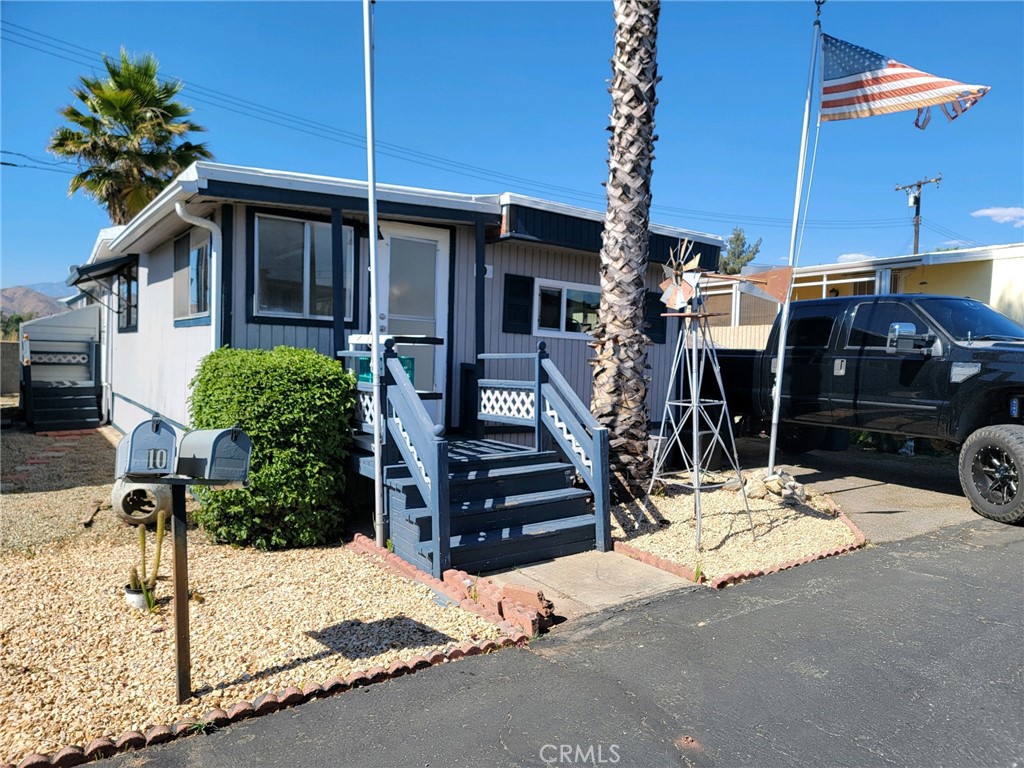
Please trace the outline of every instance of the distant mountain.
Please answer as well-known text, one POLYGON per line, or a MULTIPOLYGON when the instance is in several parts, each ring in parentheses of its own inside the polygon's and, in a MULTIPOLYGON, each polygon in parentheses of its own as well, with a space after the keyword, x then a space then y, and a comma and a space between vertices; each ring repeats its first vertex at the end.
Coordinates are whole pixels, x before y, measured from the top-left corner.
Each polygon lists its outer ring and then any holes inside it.
POLYGON ((10 287, 0 290, 0 311, 5 315, 19 314, 23 316, 32 315, 39 317, 54 315, 68 311, 68 307, 56 299, 25 286, 10 287))
POLYGON ((30 284, 20 287, 25 287, 54 298, 65 298, 76 294, 77 290, 63 282, 47 282, 43 283, 30 284))

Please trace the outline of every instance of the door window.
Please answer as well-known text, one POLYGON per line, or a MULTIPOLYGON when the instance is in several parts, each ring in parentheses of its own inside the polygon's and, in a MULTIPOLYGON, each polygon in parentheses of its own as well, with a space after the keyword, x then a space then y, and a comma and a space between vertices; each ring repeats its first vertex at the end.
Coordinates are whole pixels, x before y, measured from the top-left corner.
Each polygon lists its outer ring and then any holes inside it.
POLYGON ((855 309, 846 346, 859 349, 870 348, 885 348, 889 330, 892 324, 897 323, 914 325, 917 334, 930 332, 919 315, 906 305, 894 302, 866 302, 858 305, 855 309))

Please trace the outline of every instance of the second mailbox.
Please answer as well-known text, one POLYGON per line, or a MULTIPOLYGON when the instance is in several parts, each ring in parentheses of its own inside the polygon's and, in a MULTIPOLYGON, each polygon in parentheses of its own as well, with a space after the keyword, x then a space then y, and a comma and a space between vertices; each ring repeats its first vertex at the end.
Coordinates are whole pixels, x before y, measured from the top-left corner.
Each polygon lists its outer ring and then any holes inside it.
POLYGON ((229 429, 199 430, 188 432, 181 439, 178 450, 176 474, 208 481, 210 485, 226 488, 244 488, 248 483, 248 475, 252 446, 249 437, 237 427, 229 429))

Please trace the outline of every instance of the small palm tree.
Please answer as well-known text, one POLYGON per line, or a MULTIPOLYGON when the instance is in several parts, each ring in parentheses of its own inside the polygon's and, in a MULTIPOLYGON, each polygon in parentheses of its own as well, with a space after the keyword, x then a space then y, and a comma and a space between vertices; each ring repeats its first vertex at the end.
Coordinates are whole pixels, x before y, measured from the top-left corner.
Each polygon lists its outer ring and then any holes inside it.
POLYGON ((163 82, 157 77, 158 63, 150 53, 132 59, 122 48, 119 59, 102 57, 108 75, 104 78, 82 76, 72 92, 80 104, 67 105, 59 113, 71 124, 56 128, 47 149, 58 157, 75 160, 81 170, 69 183, 69 196, 80 190, 104 206, 113 224, 125 224, 159 193, 171 178, 197 160, 213 158, 204 143, 195 144, 182 139, 187 133, 206 130, 186 118, 193 110, 174 99, 183 87, 182 82, 163 82))
POLYGON ((615 54, 612 60, 613 77, 609 88, 613 104, 610 129, 606 212, 600 268, 601 296, 598 325, 594 333, 594 382, 591 409, 598 421, 610 430, 610 458, 614 496, 619 500, 644 493, 653 465, 648 454, 649 412, 646 400, 648 387, 647 338, 645 331, 645 282, 649 249, 649 218, 657 81, 657 26, 660 9, 660 0, 615 0, 615 54))

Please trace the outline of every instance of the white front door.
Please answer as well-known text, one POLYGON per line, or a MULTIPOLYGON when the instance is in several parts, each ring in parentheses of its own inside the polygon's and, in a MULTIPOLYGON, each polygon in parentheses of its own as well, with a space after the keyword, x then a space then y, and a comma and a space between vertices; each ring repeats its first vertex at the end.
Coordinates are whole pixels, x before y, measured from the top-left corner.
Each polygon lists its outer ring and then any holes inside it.
POLYGON ((413 383, 417 390, 441 393, 441 400, 425 400, 424 405, 436 424, 443 423, 446 383, 446 365, 450 234, 447 230, 381 221, 380 228, 384 241, 381 250, 382 273, 388 276, 388 291, 381 291, 379 312, 384 315, 383 333, 394 336, 421 336, 443 339, 438 346, 412 345, 397 345, 396 350, 400 356, 411 359, 414 366, 413 383))

